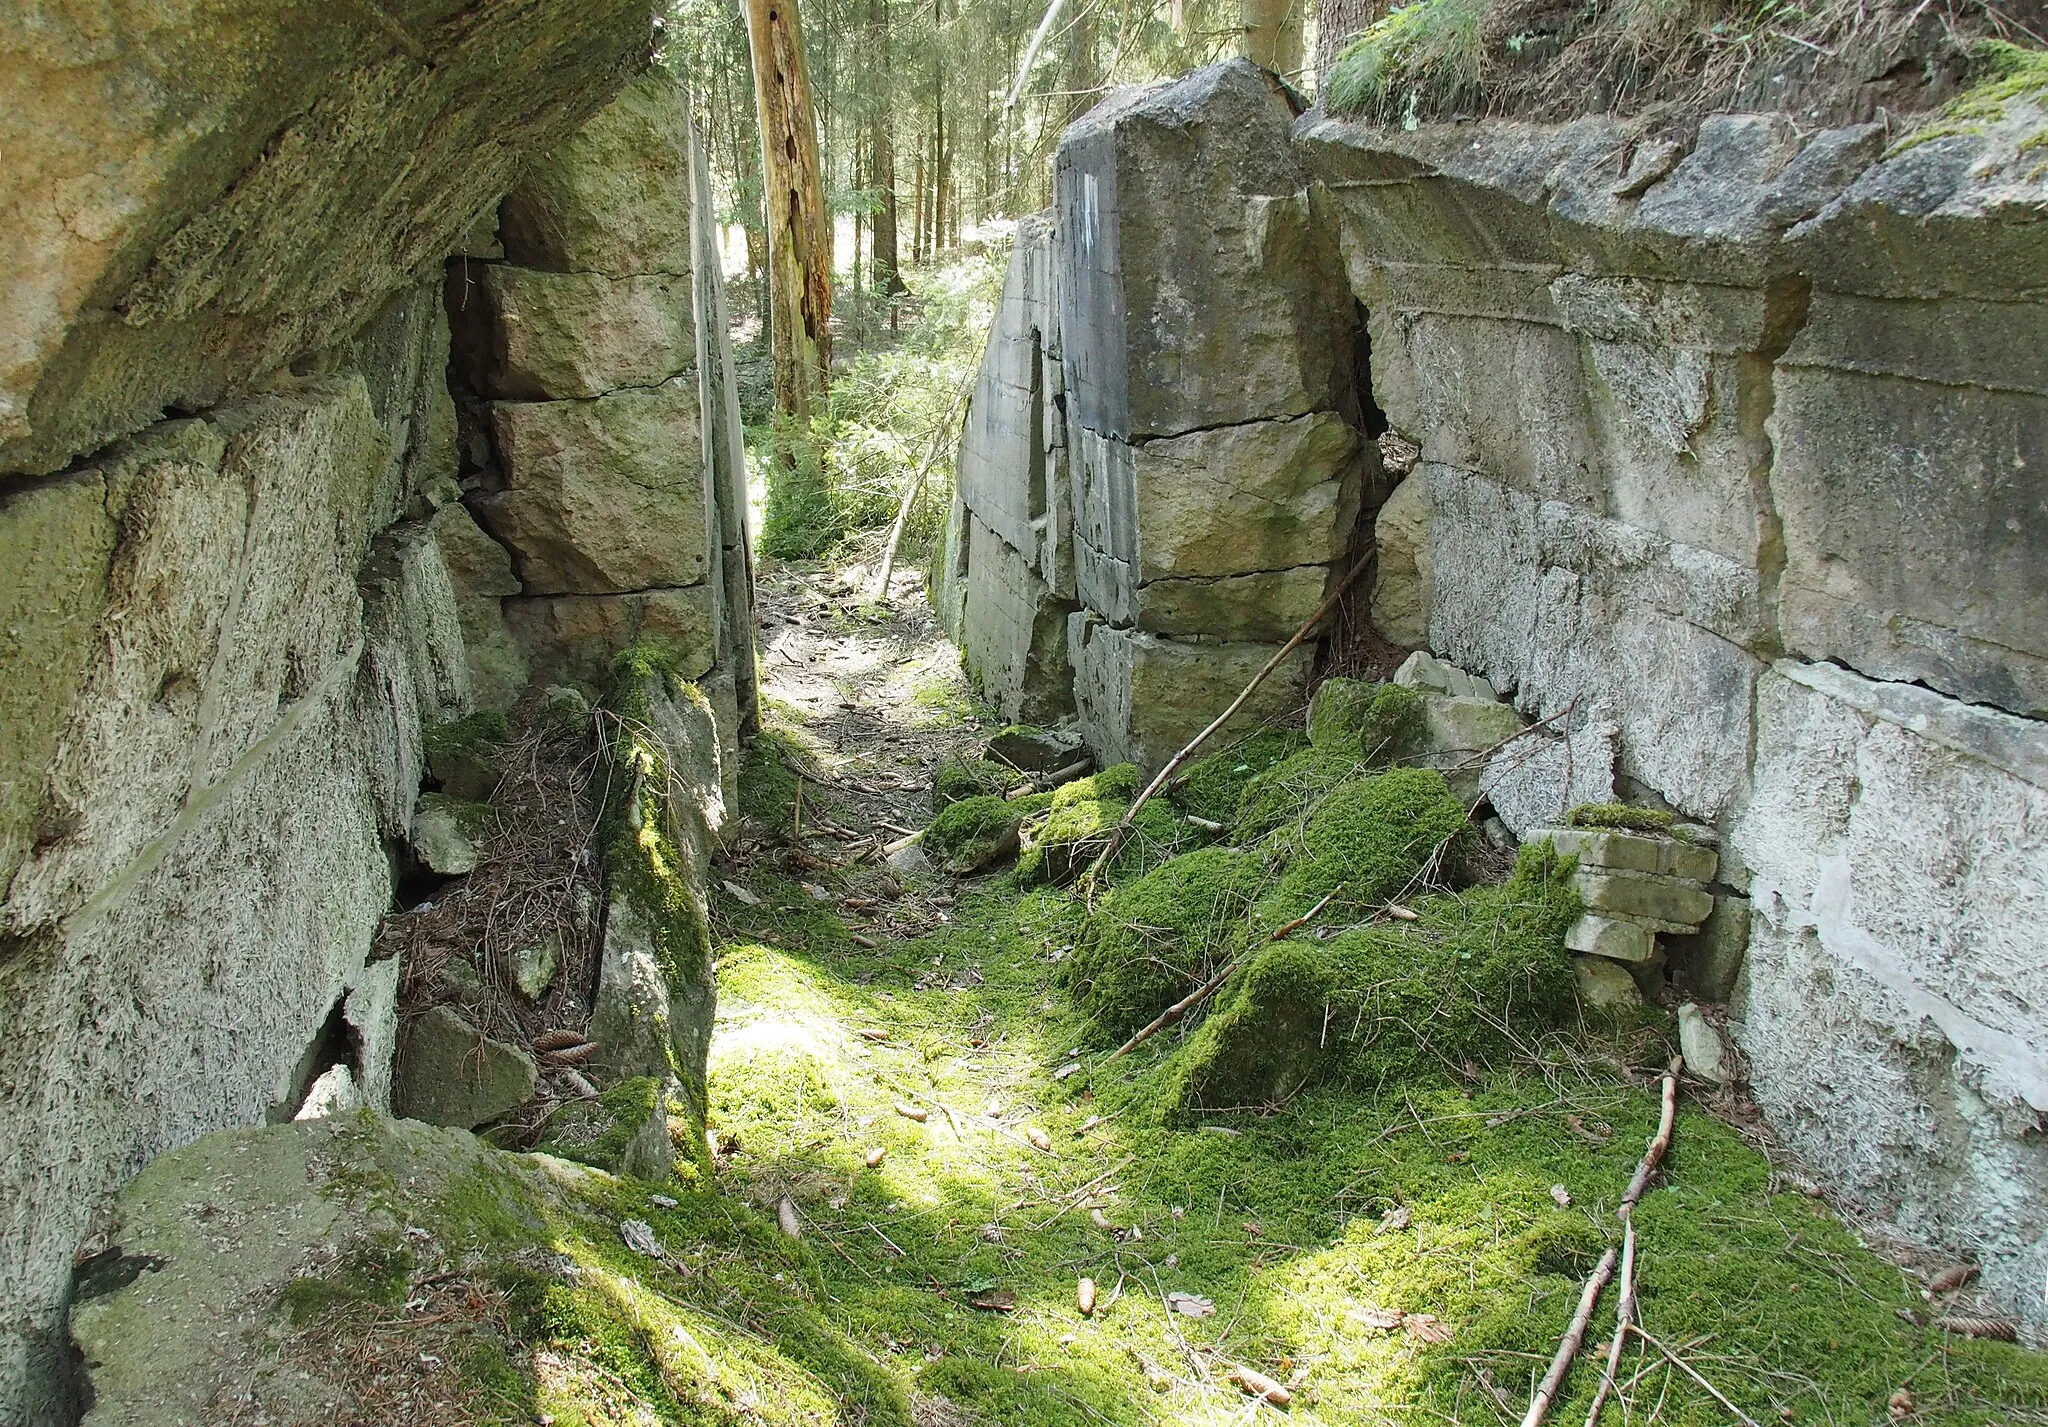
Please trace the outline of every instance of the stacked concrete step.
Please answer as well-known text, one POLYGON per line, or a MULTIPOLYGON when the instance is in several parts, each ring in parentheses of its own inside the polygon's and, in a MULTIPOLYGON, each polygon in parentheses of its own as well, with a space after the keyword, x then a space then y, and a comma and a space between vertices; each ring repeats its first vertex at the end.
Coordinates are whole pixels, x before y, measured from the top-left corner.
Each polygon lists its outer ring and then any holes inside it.
POLYGON ((1576 884, 1588 910, 1566 934, 1570 950, 1626 963, 1650 963, 1656 958, 1655 934, 1685 935, 1697 932, 1713 910, 1714 898, 1705 888, 1717 871, 1718 856, 1713 848, 1679 838, 1611 829, 1556 828, 1539 831, 1532 836, 1549 840, 1559 853, 1577 858, 1576 884))

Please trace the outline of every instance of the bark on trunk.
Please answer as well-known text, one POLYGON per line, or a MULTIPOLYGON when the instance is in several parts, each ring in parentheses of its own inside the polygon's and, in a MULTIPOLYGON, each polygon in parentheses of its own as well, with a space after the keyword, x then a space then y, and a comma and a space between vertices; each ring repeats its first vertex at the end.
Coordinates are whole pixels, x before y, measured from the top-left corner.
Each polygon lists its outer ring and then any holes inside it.
POLYGON ((1241 0, 1242 53, 1256 63, 1285 77, 1295 78, 1303 67, 1303 0, 1241 0))
POLYGON ((825 397, 830 363, 831 229, 824 203, 814 110, 806 73, 799 16, 794 0, 745 0, 763 156, 764 206, 767 227, 772 345, 777 409, 798 419, 807 418, 825 397))
POLYGON ((1388 8, 1387 0, 1317 0, 1317 31, 1313 60, 1316 89, 1320 93, 1338 56, 1360 33, 1384 16, 1388 8))

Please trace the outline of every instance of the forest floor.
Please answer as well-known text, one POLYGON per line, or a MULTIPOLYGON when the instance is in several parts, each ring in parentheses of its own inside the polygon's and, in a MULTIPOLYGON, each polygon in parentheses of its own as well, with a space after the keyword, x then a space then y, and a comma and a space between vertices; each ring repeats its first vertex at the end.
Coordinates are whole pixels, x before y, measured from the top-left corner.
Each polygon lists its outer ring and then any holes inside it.
MULTIPOLYGON (((1614 1209, 1658 1120, 1657 1079, 1670 1049, 1656 1018, 1628 1027, 1563 1026, 1513 1065, 1376 1086, 1313 1086, 1282 1105, 1165 1123, 1154 1107, 1155 1070, 1178 1039, 1169 1032, 1122 1062, 1057 979, 1086 913, 1069 892, 892 867, 880 846, 929 821, 932 774, 944 754, 972 755, 996 723, 977 709, 910 573, 881 607, 863 603, 864 572, 765 561, 762 575, 764 727, 743 773, 741 835, 712 875, 720 995, 710 1083, 717 1188, 800 1230, 810 1305, 892 1387, 888 1400, 839 1401, 839 1422, 898 1420, 906 1397, 920 1427, 1183 1423, 1238 1427, 1279 1414, 1301 1423, 1518 1423, 1602 1249, 1619 1241, 1614 1209), (1286 1409, 1249 1394, 1261 1378, 1287 1388, 1286 1409)), ((1628 1336, 1604 1423, 1728 1423, 1727 1399, 1754 1423, 2048 1423, 2048 1361, 2018 1347, 1941 1332, 1921 1278, 1943 1266, 1876 1252, 1798 1176, 1776 1169, 1729 1099, 1710 1105, 1685 1086, 1666 1172, 1636 1210, 1635 1281, 1645 1336, 1628 1336)), ((1585 1422, 1615 1317, 1610 1289, 1550 1421, 1585 1422)))

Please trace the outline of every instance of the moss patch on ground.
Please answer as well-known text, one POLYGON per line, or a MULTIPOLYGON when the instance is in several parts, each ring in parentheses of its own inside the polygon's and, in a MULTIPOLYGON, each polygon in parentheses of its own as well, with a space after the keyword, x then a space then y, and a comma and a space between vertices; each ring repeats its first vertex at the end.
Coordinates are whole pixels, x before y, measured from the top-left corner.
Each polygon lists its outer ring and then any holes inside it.
MULTIPOLYGON (((800 954, 755 943, 728 945, 713 1074, 713 1125, 736 1148, 718 1160, 718 1180, 739 1200, 794 1200, 835 1325, 902 1390, 939 1395, 1006 1427, 1230 1420, 1248 1401, 1223 1375, 1240 1363, 1296 1384, 1292 1418, 1305 1423, 1495 1421, 1488 1381, 1517 1416, 1575 1304, 1581 1280, 1614 1232, 1613 1209, 1657 1118, 1650 1069, 1670 1053, 1656 1032, 1604 1048, 1641 1079, 1593 1068, 1568 1037, 1535 1035, 1515 1053, 1475 1056, 1473 1067, 1411 1062, 1377 1082, 1310 1083, 1276 1113, 1214 1113, 1175 1127, 1155 1113, 1161 1079, 1181 1051, 1169 1032, 1156 1052, 1055 1080, 1089 1030, 1087 1015, 1058 986, 1060 954, 1081 935, 1085 911, 1066 894, 999 883, 963 897, 956 921, 934 935, 868 952, 834 940, 800 954), (1095 1280, 1103 1307, 1083 1318, 1073 1296, 1081 1275, 1095 1280), (1166 1307, 1172 1294, 1198 1295, 1217 1311, 1195 1318, 1166 1307), (926 979, 935 962, 962 976, 939 986, 926 979)), ((1916 1284, 1870 1252, 1818 1201, 1775 1190, 1769 1164, 1733 1130, 1686 1105, 1666 1181, 1636 1211, 1644 1322, 1760 1421, 1884 1421, 1888 1397, 1910 1378, 1919 1422, 2036 1421, 2048 1407, 2048 1361, 2005 1344, 1949 1339, 1897 1316, 1920 1307, 1916 1284)), ((1510 951, 1534 920, 1562 914, 1545 891, 1524 889, 1426 907, 1424 929, 1452 958, 1500 925, 1501 964, 1467 971, 1477 989, 1526 972, 1510 951)), ((1718 1425, 1727 1415, 1691 1382, 1632 1344, 1622 1359, 1631 1419, 1718 1425)), ((1569 1378, 1554 1420, 1582 1420, 1595 1378, 1583 1366, 1569 1378)))

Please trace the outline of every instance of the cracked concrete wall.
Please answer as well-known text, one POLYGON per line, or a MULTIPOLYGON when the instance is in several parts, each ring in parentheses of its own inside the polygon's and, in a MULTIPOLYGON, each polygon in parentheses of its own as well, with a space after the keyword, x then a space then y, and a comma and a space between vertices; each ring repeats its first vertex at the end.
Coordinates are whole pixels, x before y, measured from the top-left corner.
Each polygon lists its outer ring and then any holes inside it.
MULTIPOLYGON (((1322 601, 1334 568, 1345 563, 1361 500, 1376 486, 1376 453, 1361 438, 1352 357, 1356 322, 1332 229, 1286 144, 1297 101, 1269 75, 1241 61, 1107 100, 1069 130, 1056 156, 1054 213, 1020 223, 1008 284, 963 438, 955 513, 934 587, 935 602, 985 691, 1011 718, 1072 715, 1100 755, 1156 767, 1212 716, 1322 601), (1048 633, 1064 626, 1066 650, 1055 656, 1048 633)), ((1289 716, 1303 699, 1307 659, 1290 662, 1247 718, 1289 716)))
MULTIPOLYGON (((532 593, 463 503, 443 264, 452 251, 485 259, 489 238, 463 239, 537 155, 548 154, 645 67, 653 33, 645 4, 391 2, 368 11, 290 4, 196 16, 170 6, 96 7, 57 0, 15 28, 0 84, 0 250, 15 298, 0 321, 0 1100, 0 1420, 43 1426, 77 1419, 76 1364, 62 1326, 75 1258, 110 1195, 152 1156, 215 1129, 293 1113, 311 1048, 339 1015, 365 1101, 388 1103, 398 964, 369 958, 423 773, 422 726, 511 702, 528 683, 530 657, 508 630, 505 605, 608 597, 532 593)), ((729 353, 702 331, 713 293, 691 263, 687 165, 660 169, 641 156, 602 173, 536 166, 515 228, 530 257, 494 302, 544 317, 563 345, 510 342, 494 356, 505 387, 595 407, 593 392, 648 385, 649 426, 727 483, 703 484, 687 553, 629 548, 604 559, 680 560, 691 589, 721 590, 728 646, 750 596, 729 353), (681 264, 641 261, 657 234, 617 220, 633 179, 645 176, 681 194, 681 264)), ((751 638, 706 690, 734 731, 751 705, 751 638)), ((673 613, 576 609, 556 619, 580 636, 673 613)), ((564 558, 535 583, 568 586, 618 572, 564 558)), ((521 449, 552 453, 561 432, 537 422, 521 449)), ((530 523, 574 524, 567 501, 530 523)))
POLYGON ((1635 177, 1627 135, 1609 119, 1382 131, 1310 114, 1294 127, 1294 148, 1337 214, 1351 287, 1369 314, 1374 390, 1392 425, 1422 447, 1410 490, 1388 508, 1406 589, 1375 594, 1409 636, 1509 692, 1526 712, 1602 731, 1621 791, 1721 827, 1723 904, 1751 912, 1745 965, 1680 968, 1733 991, 1732 1019, 1770 1128, 1847 1197, 1915 1238, 1982 1261, 1985 1285, 2043 1334, 2048 1194, 2048 993, 2034 929, 2048 895, 2048 723, 2042 723, 2048 596, 2037 553, 2047 532, 2048 181, 2021 149, 2048 117, 2024 100, 1982 131, 1886 150, 1876 126, 1802 134, 1782 115, 1714 116, 1687 150, 1635 177))

